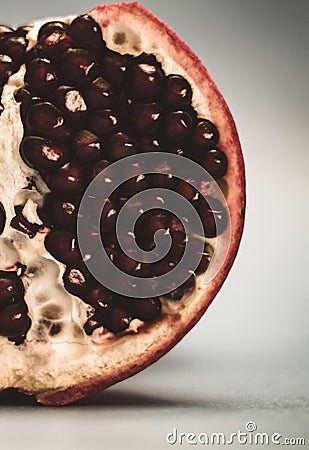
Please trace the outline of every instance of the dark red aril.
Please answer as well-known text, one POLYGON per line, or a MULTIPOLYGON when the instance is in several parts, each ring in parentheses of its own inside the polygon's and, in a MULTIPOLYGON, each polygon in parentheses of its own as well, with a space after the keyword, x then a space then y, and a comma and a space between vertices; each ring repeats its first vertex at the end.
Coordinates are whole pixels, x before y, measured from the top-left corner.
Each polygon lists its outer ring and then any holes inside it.
POLYGON ((7 37, 13 33, 14 33, 14 29, 6 25, 2 24, 0 24, 0 43, 1 41, 1 40, 7 37))
POLYGON ((80 130, 74 138, 72 142, 72 149, 74 154, 79 161, 88 163, 100 161, 104 156, 104 152, 102 143, 100 139, 96 135, 91 132, 87 130, 80 130))
POLYGON ((20 215, 16 215, 11 219, 10 226, 15 229, 27 235, 30 239, 34 238, 36 234, 42 226, 35 223, 29 222, 24 216, 20 215))
POLYGON ((186 245, 186 235, 184 232, 180 231, 175 231, 171 232, 170 230, 170 233, 172 238, 172 242, 171 247, 168 254, 168 258, 176 262, 180 261, 184 253, 186 245))
MULTIPOLYGON (((36 47, 36 51, 37 55, 41 57, 50 59, 53 61, 58 61, 58 59, 65 51, 73 46, 73 41, 66 33, 63 29, 54 29, 47 32, 40 38, 36 47)), ((62 63, 60 63, 60 64, 62 68, 62 63)))
POLYGON ((133 318, 139 319, 143 321, 151 321, 160 315, 162 306, 159 298, 155 297, 154 298, 138 299, 128 298, 127 303, 128 301, 128 308, 133 318))
POLYGON ((99 313, 97 314, 95 314, 89 318, 84 326, 85 333, 90 336, 93 334, 94 330, 98 328, 103 327, 103 322, 102 324, 103 318, 99 313))
POLYGON ((154 209, 143 213, 136 222, 134 231, 135 233, 136 241, 140 247, 144 250, 149 251, 154 245, 154 236, 156 232, 160 231, 164 233, 168 230, 169 224, 168 217, 167 213, 154 209))
POLYGON ((70 152, 68 148, 63 144, 58 144, 48 139, 35 136, 27 136, 23 138, 20 147, 20 153, 22 158, 26 163, 29 166, 38 170, 52 170, 65 164, 69 160, 70 152))
POLYGON ((109 230, 114 227, 116 219, 117 213, 117 207, 114 202, 109 199, 108 198, 105 202, 104 200, 104 205, 102 210, 100 222, 101 229, 102 231, 109 230))
POLYGON ((184 226, 182 222, 175 214, 169 213, 168 216, 168 227, 169 229, 171 234, 180 232, 184 234, 185 234, 185 231, 184 226))
POLYGON ((71 128, 67 125, 66 120, 60 110, 51 103, 47 102, 43 102, 41 103, 35 103, 31 105, 28 111, 26 119, 27 131, 32 131, 33 134, 37 134, 41 136, 52 138, 60 141, 64 141, 70 137, 72 132, 71 128))
POLYGON ((75 195, 80 194, 83 190, 86 184, 88 174, 83 166, 79 164, 69 162, 60 168, 56 169, 53 173, 46 175, 45 180, 49 188, 54 191, 58 193, 75 195))
POLYGON ((5 227, 6 221, 6 214, 5 209, 1 201, 0 204, 0 236, 3 232, 5 227))
POLYGON ((108 159, 113 162, 129 156, 133 155, 137 153, 137 147, 135 141, 126 134, 122 132, 118 132, 109 138, 106 146, 108 159))
POLYGON ((32 60, 39 57, 43 57, 44 56, 40 55, 38 51, 36 45, 26 52, 25 58, 25 62, 26 66, 28 66, 32 60))
POLYGON ((192 95, 192 89, 190 85, 187 80, 183 77, 179 75, 175 75, 171 74, 165 79, 163 102, 169 107, 183 107, 188 105, 191 103, 192 95))
POLYGON ((160 173, 160 168, 158 168, 157 170, 156 168, 156 173, 152 173, 148 175, 147 176, 150 185, 154 188, 158 188, 171 189, 173 188, 175 183, 175 179, 171 173, 160 173))
POLYGON ((26 38, 27 34, 32 30, 33 26, 29 25, 24 25, 26 26, 21 26, 17 28, 14 32, 15 37, 16 36, 20 36, 26 38))
POLYGON ((75 18, 70 25, 67 33, 77 44, 83 48, 101 49, 99 50, 105 49, 105 44, 102 37, 102 32, 100 27, 97 23, 91 16, 87 15, 82 15, 75 18))
POLYGON ((144 190, 148 187, 148 177, 142 174, 131 178, 126 181, 120 186, 119 187, 116 192, 119 192, 120 196, 124 198, 128 198, 144 190))
POLYGON ((69 83, 78 85, 93 81, 98 75, 98 68, 95 57, 91 52, 85 49, 75 48, 69 48, 61 57, 59 64, 59 69, 64 80, 69 83))
POLYGON ((14 69, 14 67, 12 59, 9 55, 4 54, 0 54, 0 84, 5 84, 9 78, 13 73, 14 69))
POLYGON ((156 103, 131 103, 129 110, 129 116, 132 127, 138 135, 142 137, 146 136, 152 137, 156 135, 159 129, 162 113, 162 109, 160 105, 156 103))
POLYGON ((162 137, 167 143, 171 143, 180 142, 184 140, 189 136, 192 131, 193 127, 193 120, 191 115, 189 112, 182 110, 178 110, 166 114, 162 120, 162 137))
POLYGON ((215 147, 219 140, 219 134, 217 129, 215 125, 210 121, 206 119, 202 119, 198 121, 198 122, 191 135, 190 140, 190 147, 192 152, 197 156, 201 155, 203 151, 208 150, 215 147))
POLYGON ((48 92, 56 86, 57 82, 57 77, 56 72, 52 64, 49 59, 43 58, 36 58, 30 62, 27 68, 24 78, 25 84, 29 85, 32 93, 44 93, 48 92))
POLYGON ((213 148, 204 153, 199 161, 200 165, 215 179, 219 179, 225 176, 227 169, 227 158, 225 154, 221 149, 213 148))
POLYGON ((175 183, 174 189, 175 191, 186 199, 190 201, 195 197, 198 193, 197 189, 194 186, 188 182, 184 180, 180 180, 175 183))
POLYGON ((48 21, 50 22, 46 22, 44 25, 43 24, 39 30, 38 35, 38 40, 39 40, 45 35, 50 35, 52 32, 57 31, 64 31, 64 32, 68 29, 68 25, 65 23, 61 21, 48 21))
POLYGON ((117 112, 110 109, 99 109, 101 110, 92 111, 88 114, 87 123, 87 127, 94 133, 101 138, 105 138, 115 133, 119 130, 120 123, 119 122, 120 120, 117 112))
POLYGON ((128 68, 126 79, 126 86, 128 95, 138 102, 143 102, 143 103, 155 101, 160 95, 164 78, 164 73, 157 63, 144 61, 140 60, 140 62, 134 64, 128 68))
POLYGON ((163 149, 159 140, 155 138, 151 137, 141 137, 138 142, 139 151, 142 152, 155 152, 163 150, 163 149))
POLYGON ((90 180, 94 179, 94 178, 107 168, 109 164, 109 161, 107 160, 101 160, 95 163, 92 163, 89 169, 90 171, 90 180))
POLYGON ((0 314, 0 335, 9 337, 13 337, 21 335, 28 331, 31 325, 31 320, 27 314, 28 311, 25 302, 20 303, 7 306, 0 314))
POLYGON ((20 36, 16 36, 12 35, 14 36, 9 36, 5 38, 0 41, 0 51, 2 54, 6 54, 10 56, 15 64, 18 66, 24 63, 25 59, 26 49, 28 44, 28 40, 20 36))
POLYGON ((112 294, 108 289, 103 286, 99 284, 95 284, 90 288, 89 288, 87 292, 83 298, 84 301, 89 304, 95 308, 97 313, 101 315, 107 315, 111 310, 114 305, 112 294))
POLYGON ((52 193, 48 193, 44 198, 43 207, 39 212, 40 219, 45 223, 47 217, 47 224, 51 224, 55 229, 63 229, 75 233, 76 229, 76 225, 77 215, 79 205, 79 201, 71 196, 68 200, 59 198, 59 196, 52 193))
POLYGON ((82 257, 79 249, 77 240, 76 236, 69 232, 64 230, 59 231, 53 231, 48 234, 45 239, 44 243, 47 250, 54 258, 63 263, 68 265, 73 266, 82 262, 82 257))
POLYGON ((10 303, 16 303, 21 301, 23 297, 24 293, 24 287, 22 282, 15 272, 0 271, 0 310, 5 306, 6 306, 10 303))
POLYGON ((84 90, 84 94, 86 101, 88 107, 96 109, 104 109, 109 107, 112 103, 114 99, 114 93, 112 88, 110 84, 102 77, 98 77, 87 87, 84 90))
POLYGON ((138 262, 134 260, 134 259, 122 252, 120 252, 115 254, 115 256, 113 260, 114 263, 119 269, 127 274, 135 274, 136 271, 138 266, 138 262))
POLYGON ((204 233, 205 237, 212 238, 217 236, 223 233, 227 227, 229 219, 227 210, 223 205, 220 200, 212 197, 208 197, 205 199, 204 197, 200 197, 191 203, 195 206, 202 222, 204 229, 204 233))
POLYGON ((105 328, 113 333, 117 334, 122 332, 126 330, 128 328, 131 318, 128 312, 124 309, 120 307, 116 307, 109 315, 108 318, 104 319, 103 324, 105 328))
POLYGON ((190 250, 191 254, 199 255, 200 259, 200 262, 199 262, 197 267, 192 267, 189 269, 193 271, 198 275, 206 271, 209 265, 211 259, 211 255, 209 249, 209 248, 206 242, 204 242, 204 247, 202 244, 202 238, 189 236, 188 241, 190 246, 190 250))
POLYGON ((119 86, 123 84, 131 60, 129 56, 120 54, 115 52, 110 51, 103 57, 101 66, 102 66, 101 70, 104 77, 110 82, 117 86, 119 86))
POLYGON ((163 259, 159 261, 154 263, 151 265, 152 275, 157 276, 159 276, 167 274, 169 272, 174 269, 177 264, 177 262, 173 260, 163 259))

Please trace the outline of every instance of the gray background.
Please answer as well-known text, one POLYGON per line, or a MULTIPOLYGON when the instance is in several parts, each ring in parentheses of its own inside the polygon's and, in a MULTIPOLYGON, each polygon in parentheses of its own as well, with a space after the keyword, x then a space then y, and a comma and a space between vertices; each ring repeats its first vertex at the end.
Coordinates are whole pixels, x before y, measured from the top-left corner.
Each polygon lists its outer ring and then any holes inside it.
MULTIPOLYGON (((98 395, 66 408, 44 408, 31 405, 31 400, 0 396, 0 447, 7 450, 30 449, 86 449, 95 447, 99 449, 169 449, 164 436, 175 428, 182 432, 208 433, 244 430, 246 422, 254 420, 260 432, 279 433, 286 437, 306 437, 308 442, 308 274, 308 166, 308 31, 309 5, 307 1, 226 0, 184 1, 145 1, 140 2, 172 27, 202 59, 218 85, 231 109, 238 127, 246 163, 248 187, 248 203, 245 233, 237 260, 228 279, 206 315, 181 343, 163 359, 140 374, 98 395)), ((61 1, 55 0, 40 5, 32 0, 25 2, 10 0, 1 9, 1 22, 22 24, 37 18, 84 12, 96 5, 90 0, 61 1)))

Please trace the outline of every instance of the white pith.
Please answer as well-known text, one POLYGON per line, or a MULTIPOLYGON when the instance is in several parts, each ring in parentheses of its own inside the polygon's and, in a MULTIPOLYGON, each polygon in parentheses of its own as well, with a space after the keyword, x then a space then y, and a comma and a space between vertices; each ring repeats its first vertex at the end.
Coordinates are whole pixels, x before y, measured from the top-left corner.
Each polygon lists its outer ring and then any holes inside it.
MULTIPOLYGON (((41 196, 32 190, 28 200, 21 191, 28 183, 29 176, 35 180, 38 190, 42 193, 48 190, 36 171, 29 168, 24 164, 19 155, 19 145, 24 130, 19 116, 19 106, 13 99, 14 92, 23 85, 24 68, 11 77, 3 92, 2 99, 5 108, 0 120, 0 163, 2 170, 0 181, 0 193, 7 215, 6 227, 0 239, 0 269, 11 270, 17 260, 27 265, 28 271, 23 278, 26 290, 25 298, 33 324, 23 345, 16 346, 4 337, 0 337, 0 390, 9 387, 14 387, 27 392, 36 393, 64 389, 73 384, 85 382, 105 373, 111 375, 127 361, 134 360, 139 364, 138 356, 151 352, 159 340, 168 342, 175 334, 173 323, 178 330, 187 324, 193 311, 198 309, 198 304, 207 289, 212 289, 212 284, 206 287, 203 283, 203 276, 199 276, 196 288, 193 293, 180 302, 170 302, 163 300, 163 313, 160 319, 147 327, 137 321, 133 321, 130 327, 130 332, 118 337, 97 329, 91 337, 86 336, 82 328, 91 311, 90 307, 64 290, 62 280, 64 266, 53 259, 46 251, 44 245, 44 231, 32 239, 8 226, 14 214, 14 204, 25 204, 24 213, 30 221, 36 220, 35 205, 41 201, 41 196), (57 305, 62 308, 62 316, 63 332, 52 338, 46 334, 40 334, 39 319, 47 305, 57 305), (33 274, 28 273, 31 267, 40 269, 33 274)), ((193 78, 170 56, 161 52, 151 32, 141 40, 133 27, 128 22, 124 24, 116 21, 102 31, 108 47, 122 53, 138 54, 142 51, 155 54, 166 72, 184 75, 194 87, 193 96, 193 105, 201 117, 213 119, 205 94, 198 90, 193 78), (113 42, 116 33, 124 33, 127 41, 120 46, 113 42)), ((36 24, 30 34, 30 47, 35 42, 37 32, 41 25, 51 19, 46 19, 36 24)), ((229 146, 228 130, 220 130, 222 149, 229 146)), ((73 17, 59 19, 70 23, 73 17)), ((99 20, 94 9, 92 15, 95 20, 99 20)))

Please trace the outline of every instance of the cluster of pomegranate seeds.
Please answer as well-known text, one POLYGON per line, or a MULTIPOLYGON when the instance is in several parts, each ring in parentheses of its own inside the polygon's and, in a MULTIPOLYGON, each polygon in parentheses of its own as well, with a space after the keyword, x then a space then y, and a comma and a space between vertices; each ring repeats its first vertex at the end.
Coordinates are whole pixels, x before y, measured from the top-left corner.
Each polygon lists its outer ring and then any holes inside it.
MULTIPOLYGON (((86 323, 85 330, 88 335, 101 326, 115 334, 125 331, 134 318, 149 323, 161 315, 161 300, 155 296, 144 299, 135 298, 133 285, 131 297, 125 297, 110 291, 92 276, 85 263, 87 258, 98 258, 95 238, 100 235, 107 254, 116 266, 126 273, 139 277, 155 278, 171 271, 180 261, 188 244, 200 254, 200 265, 186 273, 187 280, 179 286, 174 285, 166 295, 168 299, 178 301, 195 288, 195 276, 207 270, 211 257, 207 243, 200 253, 200 240, 192 228, 190 235, 186 234, 181 218, 163 209, 159 199, 154 197, 150 212, 143 213, 136 223, 133 236, 124 229, 122 237, 129 246, 134 240, 143 250, 150 251, 155 247, 154 236, 159 230, 172 238, 170 250, 165 257, 154 263, 135 261, 133 251, 124 253, 118 242, 115 225, 119 211, 130 197, 148 188, 163 187, 179 193, 194 206, 202 221, 205 236, 211 238, 223 232, 227 225, 227 211, 219 200, 208 198, 209 202, 190 184, 158 169, 156 173, 144 175, 141 167, 139 176, 133 176, 116 190, 106 202, 102 211, 99 230, 89 223, 89 252, 82 256, 77 241, 77 213, 82 196, 92 179, 111 163, 135 154, 147 152, 166 152, 191 159, 198 163, 215 179, 223 178, 227 170, 227 157, 218 147, 219 135, 216 125, 204 118, 200 118, 192 105, 192 87, 182 75, 165 73, 161 65, 154 55, 143 53, 136 57, 120 54, 107 48, 99 25, 88 15, 78 16, 70 25, 59 21, 47 22, 39 29, 37 45, 26 53, 26 26, 14 31, 0 26, 0 82, 4 82, 24 61, 26 65, 23 88, 16 92, 15 98, 20 104, 21 119, 24 126, 24 135, 20 147, 21 157, 28 166, 39 171, 50 190, 39 213, 42 220, 52 230, 45 239, 45 247, 51 255, 66 266, 63 281, 66 290, 94 308, 94 314, 86 323)), ((16 302, 13 294, 5 301, 4 288, 0 287, 0 300, 7 303, 5 313, 0 312, 0 333, 12 338, 13 334, 22 335, 30 325, 21 291, 16 302), (20 314, 18 333, 6 330, 3 321, 8 324, 8 314, 20 314)), ((33 237, 37 231, 20 214, 11 221, 12 226, 33 237)), ((142 206, 137 201, 128 213, 136 217, 142 206)), ((0 229, 5 218, 0 207, 0 229)), ((11 282, 3 275, 1 287, 11 282)), ((126 175, 135 169, 128 165, 126 175)), ((94 208, 98 208, 98 200, 94 199, 94 208)))
MULTIPOLYGON (((27 33, 27 27, 21 27, 15 30, 12 28, 4 25, 0 25, 0 96, 1 96, 3 88, 10 76, 17 72, 22 64, 25 62, 27 45, 28 45, 28 41, 25 37, 27 33)), ((3 110, 3 107, 1 103, 0 114, 3 110)))
POLYGON ((25 340, 26 334, 31 325, 31 320, 27 314, 28 312, 27 306, 24 299, 24 287, 22 281, 15 271, 14 272, 4 271, 0 271, 0 335, 6 336, 17 345, 21 344, 25 340))

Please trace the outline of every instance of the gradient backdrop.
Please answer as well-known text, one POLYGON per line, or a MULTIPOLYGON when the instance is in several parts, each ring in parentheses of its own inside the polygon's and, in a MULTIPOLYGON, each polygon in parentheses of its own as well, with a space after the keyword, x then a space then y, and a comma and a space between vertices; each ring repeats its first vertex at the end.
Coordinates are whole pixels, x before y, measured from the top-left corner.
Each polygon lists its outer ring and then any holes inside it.
MULTIPOLYGON (((246 422, 254 420, 260 432, 279 433, 286 437, 306 437, 308 442, 308 315, 309 311, 308 284, 308 235, 309 225, 308 202, 309 151, 308 146, 309 88, 308 31, 309 1, 265 0, 178 0, 152 1, 143 0, 142 4, 170 25, 202 59, 225 97, 237 124, 246 162, 248 189, 248 205, 245 232, 238 258, 224 286, 204 318, 176 348, 156 364, 137 376, 75 406, 61 409, 30 406, 30 401, 18 400, 10 406, 6 397, 0 397, 0 447, 6 450, 36 450, 125 449, 158 450, 171 447, 166 443, 166 434, 176 428, 180 432, 211 433, 244 430, 246 422)), ((21 25, 38 18, 86 12, 96 5, 92 0, 53 1, 47 2, 9 0, 1 8, 1 22, 21 25)), ((193 448, 187 444, 175 448, 193 448)))

